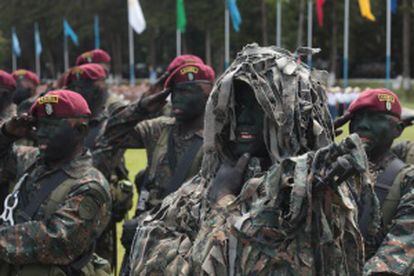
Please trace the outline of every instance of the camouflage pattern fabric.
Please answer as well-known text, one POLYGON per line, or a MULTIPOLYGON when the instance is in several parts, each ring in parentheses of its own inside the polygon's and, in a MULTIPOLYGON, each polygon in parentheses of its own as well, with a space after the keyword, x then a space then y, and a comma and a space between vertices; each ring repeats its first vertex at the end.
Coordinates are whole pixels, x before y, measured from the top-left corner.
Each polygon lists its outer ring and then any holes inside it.
MULTIPOLYGON (((149 192, 149 198, 147 202, 147 208, 159 207, 162 200, 165 196, 165 191, 174 173, 174 169, 170 163, 167 153, 168 144, 166 139, 170 133, 173 137, 174 145, 175 159, 179 161, 184 154, 195 139, 202 136, 201 131, 193 131, 182 133, 174 118, 164 116, 152 119, 147 119, 150 115, 144 113, 137 102, 127 107, 119 109, 110 118, 103 136, 99 139, 99 147, 107 150, 124 148, 145 148, 147 153, 147 164, 150 166, 148 180, 146 184, 146 188, 149 192)), ((202 153, 200 151, 193 162, 192 168, 196 168, 189 172, 187 178, 196 174, 201 164, 202 153)))
MULTIPOLYGON (((396 208, 392 212, 391 222, 382 221, 380 231, 375 235, 368 236, 365 242, 366 253, 368 260, 365 265, 364 270, 364 275, 375 275, 381 273, 386 273, 394 275, 411 275, 414 269, 414 236, 413 238, 414 222, 414 166, 407 164, 398 174, 393 184, 400 188, 393 190, 397 192, 387 196, 391 200, 395 201, 396 208)), ((380 171, 385 167, 386 163, 393 159, 385 160, 376 169, 380 171)), ((382 208, 383 212, 391 212, 382 208)), ((389 193, 393 193, 391 189, 389 193)))
POLYGON ((408 141, 403 141, 393 146, 391 150, 399 159, 408 164, 414 165, 414 142, 408 141))
POLYGON ((17 223, 13 226, 3 224, 0 228, 0 258, 3 262, 0 266, 3 270, 7 267, 4 262, 10 263, 8 275, 15 275, 27 265, 40 264, 48 266, 67 265, 73 262, 86 251, 99 236, 105 228, 110 218, 111 202, 108 183, 100 172, 93 167, 90 153, 86 152, 79 155, 67 163, 58 168, 47 167, 38 157, 38 150, 34 148, 12 146, 13 140, 0 133, 0 151, 2 155, 2 160, 7 160, 8 169, 16 172, 16 180, 24 174, 28 174, 19 191, 19 201, 15 213, 17 223), (19 213, 33 198, 40 188, 38 184, 43 178, 57 171, 62 169, 68 177, 59 187, 54 190, 36 213, 33 220, 26 222, 19 221, 19 213), (67 187, 63 193, 63 187, 67 187))
MULTIPOLYGON (((323 84, 322 73, 314 70, 310 72, 306 67, 297 63, 294 55, 283 49, 271 47, 263 48, 253 44, 245 47, 230 67, 218 80, 209 99, 206 110, 203 148, 205 152, 200 173, 182 186, 179 190, 165 198, 159 210, 141 215, 130 257, 132 275, 198 275, 202 274, 219 275, 271 274, 270 268, 283 275, 306 273, 316 274, 320 271, 333 274, 346 275, 362 272, 364 257, 362 239, 357 227, 357 209, 349 188, 358 184, 372 196, 366 198, 375 201, 369 178, 363 173, 359 182, 350 181, 348 185, 341 185, 335 193, 324 192, 318 196, 312 197, 312 181, 315 171, 310 164, 319 165, 321 177, 333 163, 326 162, 327 152, 323 150, 314 157, 314 153, 301 154, 317 150, 333 142, 332 124, 327 107, 323 84), (251 159, 246 176, 242 195, 227 208, 214 208, 206 199, 206 191, 222 161, 228 159, 222 139, 223 135, 235 140, 235 119, 233 82, 236 79, 248 82, 265 114, 264 138, 274 166, 268 171, 257 167, 257 158, 251 159), (313 251, 311 245, 319 245, 320 251, 313 251), (278 210, 279 206, 284 206, 285 214, 278 210), (318 222, 323 222, 317 232, 318 222)), ((352 151, 353 161, 362 170, 367 168, 367 160, 359 140, 355 136, 352 141, 356 148, 352 151)), ((378 231, 379 210, 370 225, 373 231, 378 231)), ((225 198, 225 202, 233 202, 234 198, 225 198)))

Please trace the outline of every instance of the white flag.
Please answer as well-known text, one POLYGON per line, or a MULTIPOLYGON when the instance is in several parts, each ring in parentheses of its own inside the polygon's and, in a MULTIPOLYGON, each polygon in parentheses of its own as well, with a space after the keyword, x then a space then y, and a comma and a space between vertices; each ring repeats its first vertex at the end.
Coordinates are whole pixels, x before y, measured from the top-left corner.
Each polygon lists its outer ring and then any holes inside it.
POLYGON ((138 1, 139 0, 128 0, 128 15, 129 23, 136 33, 140 34, 145 30, 146 26, 146 22, 140 5, 138 1))

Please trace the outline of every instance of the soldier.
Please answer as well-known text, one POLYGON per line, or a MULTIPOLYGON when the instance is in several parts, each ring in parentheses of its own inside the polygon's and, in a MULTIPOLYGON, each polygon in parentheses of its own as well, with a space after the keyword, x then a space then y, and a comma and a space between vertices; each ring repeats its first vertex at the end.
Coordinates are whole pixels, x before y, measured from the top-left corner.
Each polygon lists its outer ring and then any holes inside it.
POLYGON ((16 82, 16 86, 17 86, 13 101, 17 106, 18 110, 18 114, 24 113, 28 111, 35 100, 34 95, 35 97, 37 87, 41 83, 38 77, 35 73, 24 69, 20 69, 13 72, 12 75, 16 82))
POLYGON ((376 275, 382 273, 390 275, 410 275, 414 268, 414 237, 412 233, 414 226, 414 167, 407 165, 395 156, 390 150, 393 140, 400 136, 404 127, 401 118, 401 104, 396 94, 386 89, 370 89, 362 92, 359 96, 351 105, 345 117, 350 121, 349 129, 351 133, 357 133, 366 145, 366 151, 370 164, 370 170, 373 175, 374 188, 381 207, 381 218, 380 231, 374 236, 368 226, 369 218, 374 215, 372 206, 365 204, 363 200, 360 204, 360 228, 365 240, 365 245, 368 260, 363 271, 367 275, 376 275))
POLYGON ((116 268, 116 259, 117 255, 116 244, 116 227, 115 222, 121 221, 132 206, 132 185, 128 179, 128 172, 125 167, 123 157, 124 153, 123 149, 114 149, 108 150, 98 148, 96 144, 98 137, 102 134, 108 118, 108 112, 105 108, 106 101, 108 98, 108 92, 105 80, 107 76, 107 72, 101 65, 91 63, 73 67, 69 72, 66 79, 65 84, 68 88, 81 94, 87 101, 92 113, 89 123, 90 131, 85 140, 84 146, 92 150, 95 167, 99 169, 110 182, 113 205, 112 216, 112 221, 98 243, 96 250, 99 255, 111 261, 111 264, 116 268))
POLYGON ((36 100, 30 111, 30 115, 24 115, 10 119, 1 126, 0 139, 0 151, 3 160, 7 159, 8 164, 17 173, 18 181, 5 201, 6 208, 1 216, 0 237, 0 275, 95 275, 99 272, 109 276, 109 264, 93 255, 94 244, 106 226, 110 218, 111 202, 108 184, 103 175, 93 167, 91 154, 82 146, 88 131, 88 119, 91 113, 85 100, 77 93, 66 90, 59 90, 50 92, 36 100), (24 136, 35 126, 39 144, 38 148, 13 146, 13 142, 24 136))
MULTIPOLYGON (((330 144, 333 140, 333 129, 319 72, 298 64, 296 56, 281 48, 261 47, 253 44, 245 47, 230 67, 217 81, 206 107, 204 137, 204 157, 200 173, 174 193, 165 198, 157 212, 151 212, 141 220, 136 233, 131 256, 132 275, 310 275, 318 273, 322 275, 361 273, 363 258, 362 240, 355 226, 357 212, 348 187, 356 183, 350 180, 345 182, 351 175, 361 173, 363 177, 366 161, 361 142, 355 134, 341 145, 330 144)), ((367 176, 361 180, 361 186, 368 189, 367 176)))
POLYGON ((0 70, 0 121, 3 121, 14 116, 16 112, 16 107, 13 103, 13 99, 16 87, 16 83, 13 77, 8 73, 2 70, 0 70))

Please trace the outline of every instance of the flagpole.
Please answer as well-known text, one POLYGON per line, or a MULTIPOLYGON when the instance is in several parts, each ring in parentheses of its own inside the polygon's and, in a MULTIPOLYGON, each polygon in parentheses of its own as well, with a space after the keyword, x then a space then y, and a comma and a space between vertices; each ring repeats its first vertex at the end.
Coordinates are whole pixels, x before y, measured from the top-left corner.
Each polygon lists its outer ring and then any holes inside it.
POLYGON ((281 24, 282 20, 281 5, 281 0, 275 0, 277 1, 276 6, 276 46, 281 47, 281 39, 282 31, 281 24))
MULTIPOLYGON (((313 30, 313 2, 312 0, 308 0, 308 14, 307 33, 307 47, 312 48, 313 30)), ((310 53, 307 58, 307 62, 310 68, 312 65, 312 56, 310 53)))
POLYGON ((134 33, 131 25, 129 24, 128 23, 129 29, 128 28, 129 40, 129 56, 130 82, 130 86, 134 86, 136 84, 135 75, 134 49, 134 33))
POLYGON ((390 88, 391 68, 391 19, 391 0, 387 0, 386 23, 386 86, 390 88))
POLYGON ((348 71, 349 51, 349 0, 345 0, 344 22, 344 39, 343 66, 343 86, 344 88, 348 87, 348 71))
POLYGON ((99 49, 100 47, 100 41, 99 24, 99 17, 100 16, 96 15, 94 17, 94 25, 95 41, 95 49, 99 49))
POLYGON ((67 71, 69 68, 69 55, 68 51, 67 36, 65 29, 66 28, 62 28, 64 29, 64 42, 63 40, 64 48, 64 71, 67 71))
POLYGON ((15 29, 16 28, 12 27, 12 40, 11 38, 12 42, 12 71, 15 71, 17 68, 17 59, 14 48, 13 35, 15 33, 15 29))
POLYGON ((35 35, 34 39, 35 47, 34 46, 35 52, 35 69, 37 76, 38 74, 39 79, 41 78, 40 63, 40 54, 37 53, 37 48, 38 46, 36 40, 36 34, 37 36, 39 31, 38 27, 38 23, 35 23, 35 35))
POLYGON ((230 17, 227 1, 225 1, 225 55, 224 66, 226 70, 229 65, 230 63, 230 17))
POLYGON ((176 33, 176 56, 180 56, 181 54, 181 37, 182 39, 181 35, 181 31, 177 28, 176 33))

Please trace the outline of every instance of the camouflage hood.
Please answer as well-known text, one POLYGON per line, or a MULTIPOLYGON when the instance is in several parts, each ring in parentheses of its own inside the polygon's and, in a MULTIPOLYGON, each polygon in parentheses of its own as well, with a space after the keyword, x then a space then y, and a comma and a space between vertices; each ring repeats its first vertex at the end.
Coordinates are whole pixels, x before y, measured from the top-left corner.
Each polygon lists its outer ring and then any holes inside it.
POLYGON ((205 153, 202 168, 203 177, 209 178, 214 174, 222 160, 228 159, 222 145, 227 143, 222 141, 226 134, 230 141, 235 140, 235 134, 236 122, 234 93, 238 93, 233 88, 234 80, 239 80, 249 84, 265 114, 265 119, 263 131, 266 146, 273 163, 278 163, 284 158, 301 154, 310 150, 314 150, 333 142, 333 129, 326 103, 326 98, 322 78, 323 72, 311 70, 305 65, 299 64, 293 54, 283 49, 274 47, 260 47, 256 44, 250 44, 243 49, 232 64, 217 81, 210 96, 206 109, 204 135, 204 147, 205 153))

